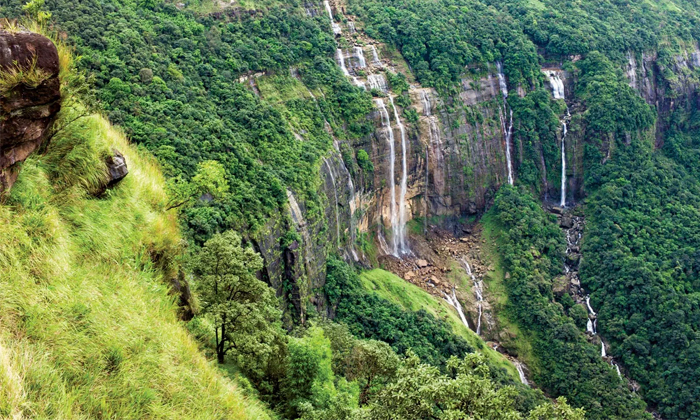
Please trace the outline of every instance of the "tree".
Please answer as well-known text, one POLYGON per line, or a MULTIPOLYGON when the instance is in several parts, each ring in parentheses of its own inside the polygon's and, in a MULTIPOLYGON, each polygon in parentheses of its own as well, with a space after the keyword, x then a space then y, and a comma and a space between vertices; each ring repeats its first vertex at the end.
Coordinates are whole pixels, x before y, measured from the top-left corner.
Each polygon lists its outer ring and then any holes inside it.
POLYGON ((375 340, 357 340, 347 359, 347 376, 349 380, 357 380, 361 386, 361 390, 359 398, 359 403, 363 405, 367 403, 373 386, 381 382, 385 382, 395 374, 399 364, 399 358, 393 350, 390 345, 384 342, 375 340))
POLYGON ((228 231, 222 234, 217 234, 207 241, 194 259, 193 266, 196 281, 195 286, 202 304, 202 310, 215 324, 216 350, 218 362, 224 363, 226 354, 231 351, 240 356, 253 355, 259 360, 263 360, 274 350, 270 344, 276 336, 277 327, 281 316, 273 290, 255 277, 255 272, 262 268, 262 259, 251 247, 243 247, 241 237, 233 231, 228 231))

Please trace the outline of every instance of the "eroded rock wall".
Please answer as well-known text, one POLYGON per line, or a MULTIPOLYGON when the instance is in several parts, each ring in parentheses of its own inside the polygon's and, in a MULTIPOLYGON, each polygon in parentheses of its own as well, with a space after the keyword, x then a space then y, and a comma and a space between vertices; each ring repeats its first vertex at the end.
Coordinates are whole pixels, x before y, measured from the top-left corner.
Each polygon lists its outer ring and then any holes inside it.
POLYGON ((59 61, 57 49, 51 40, 38 34, 21 32, 15 33, 0 31, 0 76, 3 80, 3 87, 0 87, 0 193, 9 190, 18 175, 19 165, 32 153, 42 146, 48 135, 61 103, 59 75, 59 61), (16 76, 19 72, 24 76, 16 76))

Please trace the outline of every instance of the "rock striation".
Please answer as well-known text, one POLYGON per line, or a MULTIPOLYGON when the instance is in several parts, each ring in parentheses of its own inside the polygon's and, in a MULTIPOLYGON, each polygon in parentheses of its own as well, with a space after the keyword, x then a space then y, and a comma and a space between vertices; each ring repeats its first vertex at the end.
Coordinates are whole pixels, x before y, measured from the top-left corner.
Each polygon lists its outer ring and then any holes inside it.
POLYGON ((3 82, 0 86, 0 193, 8 191, 16 179, 19 171, 19 164, 43 145, 47 138, 56 115, 60 109, 61 103, 59 72, 59 61, 57 49, 53 42, 42 35, 24 32, 14 33, 0 31, 0 78, 3 82), (32 79, 11 76, 19 72, 36 76, 32 79))

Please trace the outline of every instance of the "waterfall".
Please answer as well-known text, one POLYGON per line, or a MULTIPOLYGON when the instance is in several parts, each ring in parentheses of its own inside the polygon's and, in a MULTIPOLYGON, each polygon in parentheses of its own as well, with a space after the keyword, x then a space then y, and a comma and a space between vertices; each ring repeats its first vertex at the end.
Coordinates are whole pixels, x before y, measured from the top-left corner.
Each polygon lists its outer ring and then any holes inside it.
POLYGON ((589 318, 587 322, 587 324, 586 331, 592 334, 595 334, 592 320, 589 318))
POLYGON ((514 364, 518 372, 521 381, 524 385, 528 385, 529 387, 529 383, 525 375, 522 363, 515 361, 514 364))
POLYGON ((363 49, 359 46, 355 46, 354 49, 356 56, 358 60, 358 67, 361 68, 365 68, 366 66, 366 61, 364 55, 363 49))
POLYGON ((562 208, 566 206, 566 159, 565 144, 565 140, 567 133, 567 127, 566 122, 563 122, 563 129, 561 149, 561 162, 562 167, 561 174, 561 192, 560 205, 562 208))
POLYGON ((601 339, 601 357, 605 358, 606 356, 606 351, 604 342, 601 339))
POLYGON ((421 94, 421 99, 423 106, 423 112, 425 116, 430 116, 431 114, 431 109, 432 107, 429 93, 422 89, 421 94))
POLYGON ((383 73, 378 74, 370 74, 367 78, 367 82, 370 89, 376 89, 386 93, 388 92, 388 87, 386 79, 383 73))
POLYGON ((399 257, 399 220, 397 212, 396 200, 395 183, 394 177, 395 175, 395 156, 394 137, 393 130, 390 123, 389 115, 383 100, 381 99, 376 99, 376 103, 380 113, 382 122, 382 127, 388 130, 389 156, 390 161, 389 170, 388 184, 390 187, 390 203, 391 215, 392 237, 392 255, 399 257))
POLYGON ((513 112, 510 108, 509 117, 509 124, 508 129, 506 133, 506 153, 508 176, 508 181, 510 185, 514 185, 514 180, 512 170, 512 163, 510 145, 512 137, 513 123, 513 112))
POLYGON ((348 28, 351 34, 354 34, 356 31, 355 25, 353 21, 349 21, 347 22, 348 28))
POLYGON ((333 31, 336 35, 341 33, 341 28, 339 24, 335 23, 333 16, 333 15, 330 4, 329 4, 328 0, 324 0, 324 6, 329 16, 331 22, 331 26, 333 31))
POLYGON ((332 168, 328 162, 327 158, 323 158, 324 162, 328 170, 333 186, 333 190, 335 198, 335 214, 336 218, 337 238, 337 242, 338 248, 341 248, 340 241, 340 228, 339 207, 337 191, 335 177, 332 168))
POLYGON ((478 317, 476 330, 476 334, 480 336, 481 321, 483 308, 482 307, 483 297, 482 282, 477 280, 472 271, 470 266, 468 262, 465 258, 462 258, 461 261, 464 266, 465 270, 471 279, 474 284, 474 291, 477 299, 478 317))
POLYGON ((381 62, 379 58, 378 53, 374 45, 370 45, 370 47, 372 51, 373 61, 372 61, 374 65, 381 65, 381 62))
POLYGON ((615 368, 617 373, 620 378, 622 378, 622 376, 620 370, 619 365, 618 365, 614 363, 612 363, 615 368))
POLYGON ((456 296, 455 290, 453 287, 452 291, 451 296, 443 292, 446 301, 452 306, 456 309, 462 322, 467 329, 470 329, 467 321, 462 309, 462 307, 456 296))
POLYGON ((589 311, 592 315, 596 316, 596 312, 594 311, 593 310, 590 304, 590 295, 587 295, 585 299, 586 304, 589 311))
POLYGON ((401 138, 402 160, 402 173, 400 185, 399 208, 399 229, 398 233, 399 243, 399 250, 401 253, 405 253, 409 252, 405 237, 406 229, 406 204, 407 182, 407 161, 406 150, 407 146, 406 141, 406 135, 405 128, 402 123, 398 113, 397 107, 394 105, 393 98, 389 95, 390 102, 394 112, 394 116, 400 132, 401 138))
POLYGON ((350 75, 345 64, 345 60, 344 55, 341 49, 339 47, 336 51, 336 58, 340 67, 342 71, 345 76, 350 77, 350 75))
POLYGON ((498 77, 500 90, 504 98, 508 98, 508 90, 506 80, 504 75, 502 71, 502 64, 499 62, 496 63, 497 67, 497 75, 498 77))
POLYGON ((501 113, 501 124, 505 139, 506 147, 506 158, 508 178, 508 183, 513 186, 514 180, 512 168, 512 162, 510 144, 512 139, 513 121, 513 112, 511 108, 509 111, 509 122, 506 128, 505 118, 504 116, 508 107, 507 101, 506 100, 508 96, 508 90, 506 80, 504 75, 502 72, 502 63, 496 62, 498 75, 499 87, 504 100, 503 109, 501 113))
POLYGON ((563 82, 561 78, 558 73, 559 72, 553 71, 547 71, 544 73, 548 76, 554 99, 565 99, 565 91, 563 82))

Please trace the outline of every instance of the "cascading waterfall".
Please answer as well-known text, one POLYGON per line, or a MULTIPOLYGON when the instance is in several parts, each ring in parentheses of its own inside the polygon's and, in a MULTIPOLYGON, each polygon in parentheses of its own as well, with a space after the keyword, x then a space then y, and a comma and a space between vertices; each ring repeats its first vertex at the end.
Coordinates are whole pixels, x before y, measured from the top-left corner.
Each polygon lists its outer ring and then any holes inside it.
POLYGON ((354 34, 356 31, 355 25, 353 21, 348 21, 347 24, 349 30, 351 34, 354 34))
POLYGON ((509 111, 509 122, 506 128, 505 118, 504 116, 508 107, 507 103, 508 91, 506 80, 502 70, 502 64, 497 61, 497 74, 499 83, 499 87, 504 100, 503 110, 500 117, 506 145, 506 158, 508 177, 508 183, 513 186, 514 180, 512 168, 512 163, 510 145, 512 139, 513 121, 513 112, 511 108, 509 111))
POLYGON ((342 71, 345 76, 350 77, 350 74, 345 64, 345 60, 343 52, 339 47, 336 51, 336 58, 338 63, 341 68, 342 71))
POLYGON ((456 296, 455 290, 453 287, 452 290, 451 295, 444 293, 444 297, 447 302, 456 309, 462 322, 467 329, 470 329, 469 325, 463 312, 462 307, 456 296))
POLYGON ((566 206, 566 160, 565 143, 565 139, 567 135, 567 125, 565 120, 563 123, 563 131, 561 145, 561 164, 562 168, 561 170, 561 174, 560 205, 562 208, 566 206))
POLYGON ((361 68, 366 68, 366 61, 364 55, 363 49, 359 46, 355 46, 354 48, 355 54, 358 60, 358 67, 361 68))
POLYGON ((586 328, 587 332, 592 333, 590 334, 595 334, 595 332, 592 320, 589 318, 587 322, 587 326, 586 328))
POLYGON ((388 90, 388 85, 384 74, 380 73, 381 74, 370 74, 367 78, 367 82, 370 89, 376 89, 387 94, 388 90))
MULTIPOLYGON (((387 130, 389 146, 389 159, 390 161, 388 183, 390 187, 390 212, 392 231, 392 248, 391 253, 395 256, 399 257, 399 237, 400 233, 399 222, 397 211, 395 184, 394 176, 395 174, 395 156, 394 137, 393 130, 390 123, 389 115, 384 102, 382 99, 376 99, 376 104, 381 116, 382 123, 382 127, 387 130)), ((382 240, 380 234, 380 242, 382 240)))
POLYGON ((406 133, 405 128, 400 119, 397 108, 394 104, 393 98, 389 95, 390 102, 394 112, 394 116, 400 132, 401 138, 402 160, 402 174, 400 184, 399 207, 399 228, 398 232, 399 244, 399 253, 404 254, 410 252, 406 242, 406 204, 407 182, 407 154, 406 150, 407 146, 406 141, 406 133))
POLYGON ((601 357, 605 358, 606 356, 606 351, 604 342, 601 339, 601 357))
POLYGON ((547 71, 544 73, 548 76, 552 90, 552 92, 554 99, 565 99, 565 91, 563 82, 561 78, 558 73, 559 72, 553 71, 547 71))
POLYGON ((378 53, 375 46, 374 45, 370 45, 371 51, 372 49, 373 63, 375 65, 381 65, 381 62, 379 58, 378 53))
POLYGON ((337 238, 337 242, 338 248, 341 248, 340 239, 340 224, 339 209, 339 205, 336 184, 335 177, 331 166, 328 162, 328 158, 323 158, 324 162, 328 170, 333 186, 334 195, 335 199, 335 214, 336 218, 337 238))
POLYGON ((324 0, 324 6, 329 16, 334 34, 338 35, 342 32, 341 29, 340 25, 335 22, 333 16, 333 15, 330 4, 329 4, 328 0, 324 0))
POLYGON ((431 114, 431 110, 432 106, 430 97, 429 93, 422 89, 421 94, 421 99, 423 106, 423 112, 425 116, 430 116, 431 114))
POLYGON ((483 311, 482 306, 483 299, 482 282, 477 280, 473 273, 469 264, 466 259, 462 258, 461 261, 467 273, 471 279, 474 285, 474 290, 477 301, 478 314, 476 330, 476 334, 480 335, 482 312, 483 311))
POLYGON ((589 312, 594 316, 596 316, 597 315, 595 311, 592 308, 590 304, 590 295, 587 295, 585 299, 585 302, 587 306, 589 312))
POLYGON ((529 387, 529 383, 525 375, 523 367, 523 364, 517 361, 514 364, 518 372, 521 381, 524 385, 528 385, 529 387))

